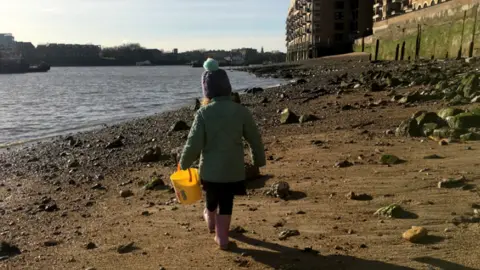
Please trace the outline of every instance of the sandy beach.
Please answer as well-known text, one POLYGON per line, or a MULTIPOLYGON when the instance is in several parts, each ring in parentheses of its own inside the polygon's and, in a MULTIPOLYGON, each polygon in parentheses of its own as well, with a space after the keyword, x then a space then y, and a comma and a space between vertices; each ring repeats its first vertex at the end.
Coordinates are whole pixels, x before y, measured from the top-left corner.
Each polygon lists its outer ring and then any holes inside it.
POLYGON ((0 241, 4 242, 0 251, 0 269, 317 269, 480 269, 480 215, 479 168, 480 144, 475 141, 446 140, 442 143, 424 136, 402 136, 395 131, 401 123, 419 111, 435 112, 450 105, 468 111, 480 104, 463 102, 447 105, 452 100, 435 98, 432 92, 440 81, 417 81, 421 74, 441 74, 449 80, 480 66, 463 60, 443 62, 400 63, 385 62, 371 63, 365 54, 307 61, 297 66, 283 65, 245 69, 257 75, 293 79, 286 85, 241 95, 242 104, 251 109, 262 132, 269 164, 261 170, 262 177, 250 182, 249 196, 236 197, 231 237, 234 245, 229 252, 218 251, 202 219, 202 202, 188 206, 178 205, 169 186, 169 176, 175 169, 175 154, 185 141, 195 110, 195 102, 182 109, 95 130, 3 150, 0 155, 0 241), (429 232, 421 241, 413 243, 402 238, 402 234, 413 226, 421 226, 429 232), (285 199, 266 195, 273 184, 280 181, 288 182, 291 191, 285 199), (379 208, 394 204, 410 215, 401 217, 373 215, 379 208), (438 188, 438 181, 463 177, 464 184, 453 188, 438 188), (281 124, 281 112, 287 107, 294 115, 292 123, 281 124), (157 177, 165 183, 149 191, 144 186, 157 177), (382 155, 396 155, 402 162, 382 162, 382 155), (295 232, 288 238, 278 236, 289 232, 295 232), (19 249, 7 248, 7 243, 19 249), (398 102, 404 96, 408 101, 398 102))

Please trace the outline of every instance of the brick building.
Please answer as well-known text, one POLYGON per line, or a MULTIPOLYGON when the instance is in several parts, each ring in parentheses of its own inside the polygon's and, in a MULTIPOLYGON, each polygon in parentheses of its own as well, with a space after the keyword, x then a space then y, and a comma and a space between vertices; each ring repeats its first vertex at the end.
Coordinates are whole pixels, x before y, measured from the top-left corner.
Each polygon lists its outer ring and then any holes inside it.
POLYGON ((294 61, 351 51, 354 40, 360 36, 367 35, 372 28, 373 7, 373 0, 291 0, 286 22, 286 33, 287 61, 294 61))

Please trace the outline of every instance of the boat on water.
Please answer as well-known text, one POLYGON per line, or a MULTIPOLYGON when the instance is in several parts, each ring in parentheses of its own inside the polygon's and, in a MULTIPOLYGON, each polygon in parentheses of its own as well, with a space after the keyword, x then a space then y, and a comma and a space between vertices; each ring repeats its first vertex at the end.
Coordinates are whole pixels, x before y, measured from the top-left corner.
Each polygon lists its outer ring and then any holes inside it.
POLYGON ((21 58, 2 58, 0 54, 0 74, 17 74, 33 72, 47 72, 50 70, 50 66, 46 63, 42 62, 41 64, 37 65, 31 65, 26 62, 25 59, 21 58))
POLYGON ((37 65, 33 65, 29 66, 27 73, 28 72, 45 72, 49 71, 51 67, 47 63, 43 62, 41 64, 37 65))

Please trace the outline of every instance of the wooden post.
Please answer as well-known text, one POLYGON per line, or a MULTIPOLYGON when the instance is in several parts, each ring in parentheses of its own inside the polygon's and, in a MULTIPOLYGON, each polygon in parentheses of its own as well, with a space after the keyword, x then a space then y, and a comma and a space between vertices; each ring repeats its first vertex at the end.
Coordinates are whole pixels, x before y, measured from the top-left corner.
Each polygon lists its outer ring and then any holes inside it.
POLYGON ((400 60, 403 61, 404 59, 405 53, 405 49, 406 43, 407 42, 403 41, 401 49, 400 60))
POLYGON ((362 52, 366 51, 365 50, 365 37, 366 36, 362 35, 362 42, 361 40, 362 52))
POLYGON ((380 40, 378 38, 376 41, 376 45, 375 52, 374 61, 378 61, 378 57, 379 51, 380 40))
POLYGON ((432 61, 435 57, 436 47, 436 40, 434 40, 433 49, 432 56, 431 54, 431 59, 432 61))
POLYGON ((415 60, 418 60, 419 58, 420 48, 420 44, 421 40, 420 39, 421 30, 421 26, 419 23, 417 26, 417 36, 416 41, 415 56, 415 60))
POLYGON ((473 53, 475 40, 476 26, 478 14, 478 4, 476 4, 472 10, 473 13, 474 11, 474 21, 472 35, 472 39, 470 43, 469 52, 469 57, 473 57, 473 53))
POLYGON ((399 47, 400 49, 399 44, 396 45, 395 57, 395 61, 398 61, 399 57, 399 47))
POLYGON ((461 59, 462 55, 463 45, 464 36, 465 24, 467 13, 467 11, 464 11, 464 16, 463 20, 462 31, 460 45, 457 55, 457 59, 461 59))

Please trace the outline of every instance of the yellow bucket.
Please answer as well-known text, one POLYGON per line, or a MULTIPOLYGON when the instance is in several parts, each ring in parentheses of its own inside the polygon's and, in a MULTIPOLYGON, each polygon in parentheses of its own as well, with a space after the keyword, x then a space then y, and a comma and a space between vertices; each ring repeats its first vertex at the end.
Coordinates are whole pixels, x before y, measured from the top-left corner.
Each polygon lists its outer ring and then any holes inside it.
POLYGON ((202 192, 199 178, 198 169, 191 168, 187 170, 179 170, 171 175, 170 178, 176 194, 177 200, 182 204, 186 205, 195 203, 202 199, 202 192))

